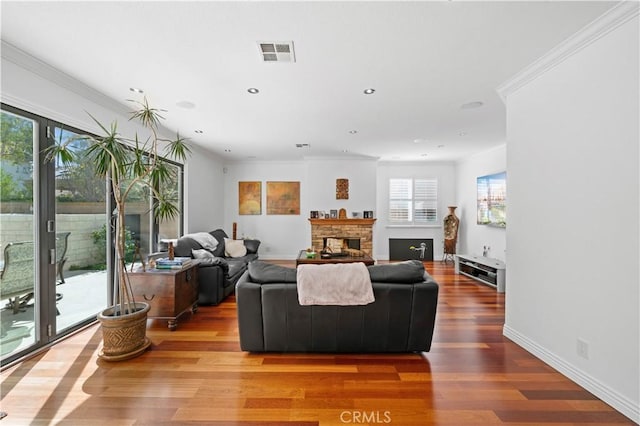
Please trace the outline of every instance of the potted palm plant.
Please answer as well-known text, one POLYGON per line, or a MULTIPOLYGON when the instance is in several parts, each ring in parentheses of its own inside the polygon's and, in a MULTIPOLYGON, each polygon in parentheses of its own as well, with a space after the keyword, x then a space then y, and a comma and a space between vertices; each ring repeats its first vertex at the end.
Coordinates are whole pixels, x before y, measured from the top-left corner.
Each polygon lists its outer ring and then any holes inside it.
MULTIPOLYGON (((138 106, 131 114, 130 120, 137 120, 149 133, 149 137, 143 141, 139 140, 137 133, 132 140, 118 134, 117 121, 112 122, 109 128, 100 123, 96 118, 89 114, 105 134, 97 137, 85 135, 80 137, 88 142, 88 147, 82 154, 89 158, 95 169, 96 175, 108 179, 115 203, 115 267, 113 297, 113 305, 98 314, 103 334, 103 347, 99 355, 104 360, 114 361, 132 358, 144 352, 151 344, 146 335, 146 321, 150 305, 141 301, 135 301, 126 270, 125 255, 126 230, 125 225, 125 206, 130 193, 140 187, 146 188, 153 197, 153 213, 156 220, 161 221, 175 218, 179 213, 175 194, 163 190, 172 175, 167 163, 161 156, 184 162, 190 151, 185 139, 177 135, 175 140, 161 139, 159 132, 160 122, 163 118, 158 109, 150 108, 146 98, 142 102, 132 101, 138 106)), ((57 142, 46 151, 49 162, 58 157, 63 164, 73 164, 78 154, 71 146, 71 140, 57 142)))

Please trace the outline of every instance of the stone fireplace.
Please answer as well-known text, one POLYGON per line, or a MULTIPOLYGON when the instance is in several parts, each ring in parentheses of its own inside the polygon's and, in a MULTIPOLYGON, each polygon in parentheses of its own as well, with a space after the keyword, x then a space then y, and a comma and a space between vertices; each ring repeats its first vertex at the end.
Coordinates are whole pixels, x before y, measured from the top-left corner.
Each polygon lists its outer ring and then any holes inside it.
POLYGON ((334 238, 348 240, 359 240, 359 249, 369 256, 373 256, 373 247, 372 243, 373 239, 372 230, 376 219, 309 219, 311 226, 311 242, 314 250, 319 251, 323 249, 327 238, 334 238))

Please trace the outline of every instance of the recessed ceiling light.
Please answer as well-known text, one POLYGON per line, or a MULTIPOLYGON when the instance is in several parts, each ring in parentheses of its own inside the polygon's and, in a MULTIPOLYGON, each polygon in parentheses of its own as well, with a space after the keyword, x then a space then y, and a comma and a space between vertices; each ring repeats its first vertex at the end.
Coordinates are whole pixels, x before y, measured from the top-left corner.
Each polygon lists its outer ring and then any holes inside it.
POLYGON ((350 152, 346 149, 342 149, 344 150, 341 150, 341 152, 346 153, 350 152))
POLYGON ((181 102, 177 102, 176 105, 177 106, 181 108, 187 109, 191 109, 195 108, 195 104, 193 102, 187 101, 179 101, 181 102))
POLYGON ((483 102, 479 101, 474 101, 466 103, 462 105, 461 104, 461 109, 472 109, 479 108, 483 106, 483 102))
POLYGON ((132 87, 131 86, 130 91, 137 93, 141 93, 140 94, 144 93, 144 90, 143 90, 139 88, 132 87))
POLYGON ((375 91, 375 89, 371 88, 368 88, 364 90, 364 94, 368 94, 366 95, 373 94, 375 91))
POLYGON ((349 133, 352 134, 356 134, 359 132, 356 130, 350 130, 349 133))
POLYGON ((419 143, 423 143, 427 141, 424 139, 414 139, 413 142, 417 144, 419 143))
POLYGON ((256 88, 251 88, 247 89, 248 92, 252 94, 258 94, 259 92, 260 91, 256 88))
POLYGON ((468 133, 464 131, 460 131, 459 134, 459 136, 466 136, 467 134, 468 133))
POLYGON ((202 134, 203 132, 203 131, 198 129, 198 130, 193 131, 198 134, 202 134))

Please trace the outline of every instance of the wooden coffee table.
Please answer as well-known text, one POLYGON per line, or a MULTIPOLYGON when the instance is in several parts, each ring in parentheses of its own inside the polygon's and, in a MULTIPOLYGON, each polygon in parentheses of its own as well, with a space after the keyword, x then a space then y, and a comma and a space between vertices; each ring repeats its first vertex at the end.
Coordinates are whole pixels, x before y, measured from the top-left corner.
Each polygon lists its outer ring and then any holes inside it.
POLYGON ((296 266, 303 264, 319 264, 352 263, 361 262, 368 266, 375 264, 375 260, 366 254, 362 256, 340 256, 325 258, 321 257, 320 253, 316 253, 313 258, 307 258, 306 250, 301 250, 296 260, 296 266))
POLYGON ((198 309, 198 269, 195 263, 178 270, 165 270, 149 269, 144 272, 140 271, 128 273, 132 289, 136 300, 150 304, 149 318, 162 319, 168 320, 168 328, 172 331, 176 330, 178 317, 189 311, 196 313, 198 309))

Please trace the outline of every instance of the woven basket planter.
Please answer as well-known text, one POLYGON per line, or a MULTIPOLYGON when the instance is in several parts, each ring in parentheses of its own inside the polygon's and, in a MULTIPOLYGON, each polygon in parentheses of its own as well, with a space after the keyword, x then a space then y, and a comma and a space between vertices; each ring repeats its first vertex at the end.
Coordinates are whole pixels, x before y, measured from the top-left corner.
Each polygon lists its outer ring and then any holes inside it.
POLYGON ((132 313, 123 315, 114 315, 117 307, 111 307, 104 310, 97 315, 97 317, 101 324, 103 336, 103 347, 99 354, 101 359, 109 361, 119 361, 133 358, 141 354, 148 349, 151 343, 146 336, 146 331, 147 315, 150 309, 150 305, 142 302, 135 302, 136 311, 132 313))

